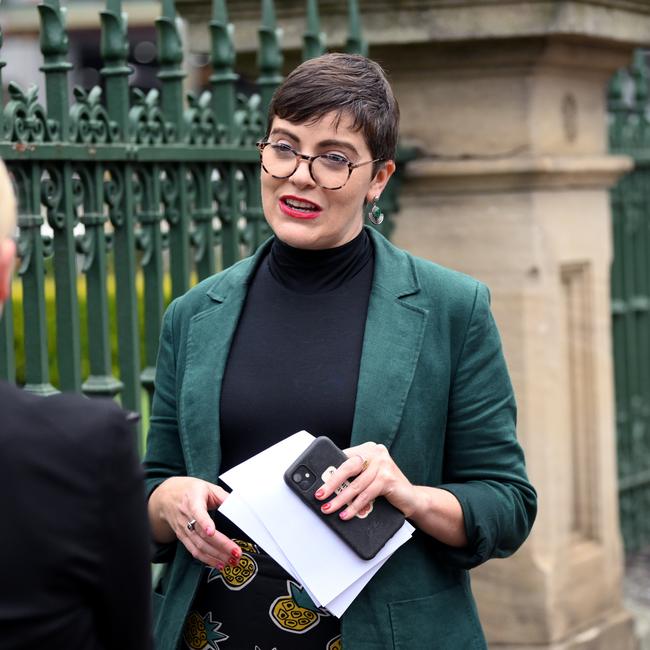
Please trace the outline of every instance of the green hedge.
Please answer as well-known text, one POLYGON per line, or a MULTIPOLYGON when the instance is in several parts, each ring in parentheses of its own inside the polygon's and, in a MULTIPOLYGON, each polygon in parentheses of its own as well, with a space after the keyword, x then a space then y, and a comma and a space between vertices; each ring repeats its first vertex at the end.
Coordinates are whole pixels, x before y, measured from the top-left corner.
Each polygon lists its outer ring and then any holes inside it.
MULTIPOLYGON (((16 381, 20 386, 25 383, 24 334, 23 298, 22 285, 19 279, 15 279, 12 290, 14 330, 14 345, 16 356, 16 381)), ((58 386, 59 378, 57 360, 55 300, 55 289, 53 277, 47 275, 45 285, 45 297, 47 321, 47 332, 50 381, 54 386, 58 386)), ((77 286, 80 322, 81 350, 81 375, 84 379, 89 373, 87 316, 85 279, 79 275, 77 286)), ((110 344, 113 374, 116 378, 120 377, 118 358, 118 340, 116 320, 115 276, 109 276, 107 284, 110 322, 110 344)), ((136 283, 138 302, 138 317, 140 336, 141 367, 143 367, 145 347, 144 336, 144 284, 139 274, 136 283)), ((166 275, 164 286, 165 305, 171 300, 171 279, 166 275)))

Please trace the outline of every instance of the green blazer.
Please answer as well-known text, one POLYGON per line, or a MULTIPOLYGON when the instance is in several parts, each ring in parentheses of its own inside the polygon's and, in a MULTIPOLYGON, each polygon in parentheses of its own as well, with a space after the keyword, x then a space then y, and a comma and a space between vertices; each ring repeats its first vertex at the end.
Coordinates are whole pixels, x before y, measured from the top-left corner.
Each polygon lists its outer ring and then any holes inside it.
MULTIPOLYGON (((469 277, 415 257, 395 247, 375 231, 368 229, 375 251, 375 266, 362 352, 351 445, 372 441, 386 445, 398 466, 414 484, 437 486, 454 493, 462 506, 469 546, 454 550, 419 531, 389 559, 341 618, 344 650, 486 649, 466 571, 490 558, 509 556, 527 537, 536 514, 536 495, 526 476, 523 454, 515 435, 515 401, 485 286, 469 277)), ((216 483, 220 468, 219 409, 222 378, 231 342, 254 270, 269 248, 269 241, 255 255, 200 283, 169 306, 163 321, 145 466, 149 493, 168 476, 190 475, 216 483)), ((156 650, 175 650, 203 568, 178 542, 158 549, 157 560, 169 562, 154 595, 156 650)))

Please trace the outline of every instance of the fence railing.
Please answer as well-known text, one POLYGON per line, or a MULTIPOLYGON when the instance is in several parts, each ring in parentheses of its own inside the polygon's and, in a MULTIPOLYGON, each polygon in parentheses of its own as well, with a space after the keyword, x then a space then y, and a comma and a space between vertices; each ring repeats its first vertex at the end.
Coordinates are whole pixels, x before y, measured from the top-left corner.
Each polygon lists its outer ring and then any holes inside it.
MULTIPOLYGON (((142 387, 151 392, 161 318, 166 301, 186 291, 195 278, 204 278, 251 252, 269 234, 260 205, 258 156, 254 143, 264 135, 266 110, 273 92, 282 80, 283 59, 273 0, 261 1, 258 93, 245 97, 237 94, 236 54, 225 1, 213 0, 210 24, 210 90, 184 96, 183 47, 173 0, 163 0, 156 24, 160 89, 145 92, 129 86, 127 22, 120 0, 107 0, 101 15, 102 86, 68 92, 69 61, 65 14, 57 0, 45 0, 38 6, 46 97, 42 104, 35 87, 26 90, 9 81, 7 100, 0 95, 0 155, 8 164, 19 198, 19 249, 24 349, 24 383, 27 390, 46 395, 57 390, 84 392, 90 396, 118 397, 126 408, 140 411, 142 387), (52 383, 48 346, 46 269, 54 277, 55 299, 57 386, 52 383), (111 351, 111 330, 118 328, 117 373, 111 351), (82 339, 87 339, 88 372, 82 377, 82 339), (144 349, 141 353, 140 328, 144 328, 144 349), (86 279, 79 292, 78 272, 86 279), (50 226, 52 235, 44 234, 44 223, 50 226)), ((16 381, 15 315, 9 303, 0 324, 0 377, 16 381)), ((326 50, 319 23, 318 2, 307 1, 303 58, 315 57, 326 50)), ((348 51, 366 52, 356 0, 349 0, 348 51)), ((396 210, 398 176, 382 197, 382 209, 388 216, 396 210)), ((4 64, 0 59, 0 92, 4 64)), ((391 226, 389 218, 382 229, 387 233, 391 226)))
POLYGON ((650 102, 648 81, 650 72, 646 52, 639 50, 631 69, 620 70, 611 82, 609 98, 610 122, 610 146, 612 151, 632 156, 635 163, 634 170, 621 179, 612 192, 613 233, 614 251, 612 270, 612 316, 616 401, 616 413, 621 524, 626 550, 636 550, 650 543, 650 407, 650 102))

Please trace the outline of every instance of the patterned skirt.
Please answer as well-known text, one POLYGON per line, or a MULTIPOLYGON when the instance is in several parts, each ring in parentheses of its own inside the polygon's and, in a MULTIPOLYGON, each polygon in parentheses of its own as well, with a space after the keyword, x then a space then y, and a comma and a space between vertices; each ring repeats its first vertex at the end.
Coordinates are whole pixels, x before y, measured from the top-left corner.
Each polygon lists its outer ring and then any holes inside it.
POLYGON ((206 566, 195 598, 184 627, 181 648, 192 650, 341 650, 340 621, 324 609, 316 606, 301 586, 261 549, 251 541, 234 539, 244 551, 237 567, 226 565, 222 571, 206 566))

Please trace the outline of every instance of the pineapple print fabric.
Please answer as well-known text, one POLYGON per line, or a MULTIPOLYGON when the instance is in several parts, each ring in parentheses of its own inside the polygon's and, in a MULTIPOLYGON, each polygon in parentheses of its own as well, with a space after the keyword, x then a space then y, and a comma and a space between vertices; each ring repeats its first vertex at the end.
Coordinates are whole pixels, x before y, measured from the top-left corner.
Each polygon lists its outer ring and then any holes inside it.
POLYGON ((213 621, 211 612, 207 612, 204 616, 195 611, 191 611, 185 625, 183 637, 187 647, 193 650, 217 650, 219 647, 218 642, 227 640, 228 636, 220 632, 221 623, 213 621))
POLYGON ((242 558, 236 567, 227 566, 221 571, 207 566, 183 631, 182 650, 342 650, 339 620, 313 603, 304 589, 273 560, 252 542, 239 539, 234 539, 242 549, 242 558))
POLYGON ((292 580, 287 580, 287 593, 274 600, 269 611, 270 618, 279 628, 291 632, 304 633, 317 625, 323 616, 329 616, 328 611, 316 607, 302 587, 292 580))

